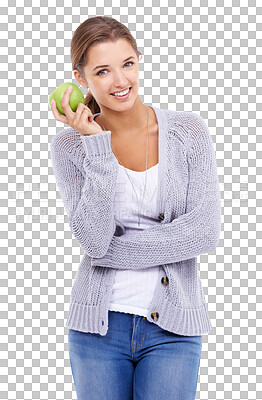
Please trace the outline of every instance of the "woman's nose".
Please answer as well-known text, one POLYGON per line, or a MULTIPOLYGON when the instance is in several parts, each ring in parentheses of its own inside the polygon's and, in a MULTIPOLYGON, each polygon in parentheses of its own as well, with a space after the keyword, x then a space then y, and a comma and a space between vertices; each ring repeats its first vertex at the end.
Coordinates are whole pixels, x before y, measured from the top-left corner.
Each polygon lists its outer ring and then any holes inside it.
POLYGON ((122 72, 117 73, 117 71, 114 76, 114 82, 115 82, 114 86, 116 87, 125 88, 127 86, 128 82, 126 78, 124 73, 122 72))

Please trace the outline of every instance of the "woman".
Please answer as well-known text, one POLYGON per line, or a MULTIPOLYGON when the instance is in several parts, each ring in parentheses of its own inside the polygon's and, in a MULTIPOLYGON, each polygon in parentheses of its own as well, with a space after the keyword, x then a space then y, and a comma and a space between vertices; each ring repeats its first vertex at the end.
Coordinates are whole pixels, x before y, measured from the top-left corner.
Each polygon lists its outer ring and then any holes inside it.
POLYGON ((66 115, 59 114, 55 104, 51 105, 54 118, 71 126, 55 134, 51 143, 51 154, 54 173, 69 220, 70 229, 84 251, 73 286, 67 323, 70 361, 78 399, 103 400, 175 400, 195 400, 202 343, 202 335, 210 332, 212 327, 197 266, 197 256, 215 250, 220 236, 220 194, 213 143, 207 126, 202 118, 195 113, 164 110, 143 104, 139 94, 139 52, 134 38, 126 27, 113 18, 99 16, 85 20, 75 31, 71 44, 71 56, 74 75, 79 84, 89 89, 85 104, 80 104, 74 113, 69 106, 70 89, 65 92, 61 103, 66 115))

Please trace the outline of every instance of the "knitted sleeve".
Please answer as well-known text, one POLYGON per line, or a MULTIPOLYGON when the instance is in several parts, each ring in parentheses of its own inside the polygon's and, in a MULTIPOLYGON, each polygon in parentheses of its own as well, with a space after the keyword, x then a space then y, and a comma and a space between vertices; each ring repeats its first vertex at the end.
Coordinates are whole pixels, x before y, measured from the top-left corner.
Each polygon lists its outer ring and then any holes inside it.
POLYGON ((141 231, 117 237, 113 237, 107 252, 103 257, 90 260, 93 266, 100 266, 118 269, 142 269, 159 265, 177 262, 195 257, 212 251, 217 247, 219 239, 221 226, 221 202, 215 154, 212 139, 207 126, 202 117, 194 113, 189 113, 190 115, 186 123, 189 140, 188 163, 189 177, 187 195, 187 204, 186 213, 168 223, 161 224, 141 231))
POLYGON ((118 163, 111 150, 111 131, 105 131, 95 135, 85 136, 81 135, 73 129, 69 128, 57 133, 52 139, 50 147, 51 158, 55 177, 63 203, 69 219, 69 224, 71 231, 76 239, 87 254, 91 257, 102 257, 106 252, 116 229, 116 223, 114 217, 114 203, 116 179, 117 174, 111 171, 117 171, 118 163))

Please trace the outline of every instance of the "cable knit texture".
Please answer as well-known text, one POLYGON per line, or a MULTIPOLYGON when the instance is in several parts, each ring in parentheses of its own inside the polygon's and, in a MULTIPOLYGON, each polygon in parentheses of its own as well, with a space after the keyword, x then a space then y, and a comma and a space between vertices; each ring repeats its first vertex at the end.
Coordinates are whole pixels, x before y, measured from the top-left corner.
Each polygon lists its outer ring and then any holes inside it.
POLYGON ((209 333, 212 328, 197 265, 197 256, 214 251, 218 244, 221 226, 221 203, 215 153, 211 136, 205 121, 198 114, 190 112, 178 112, 150 106, 154 111, 158 120, 159 136, 159 165, 157 202, 161 222, 156 226, 126 235, 124 225, 115 218, 114 211, 115 188, 119 164, 111 148, 111 131, 105 131, 95 135, 83 136, 70 127, 57 133, 52 139, 50 148, 53 168, 59 190, 67 214, 71 232, 84 251, 73 285, 66 327, 85 332, 98 333, 103 336, 108 332, 108 309, 116 269, 143 269, 160 265, 159 283, 156 288, 147 318, 151 322, 166 330, 181 335, 191 336, 209 333))

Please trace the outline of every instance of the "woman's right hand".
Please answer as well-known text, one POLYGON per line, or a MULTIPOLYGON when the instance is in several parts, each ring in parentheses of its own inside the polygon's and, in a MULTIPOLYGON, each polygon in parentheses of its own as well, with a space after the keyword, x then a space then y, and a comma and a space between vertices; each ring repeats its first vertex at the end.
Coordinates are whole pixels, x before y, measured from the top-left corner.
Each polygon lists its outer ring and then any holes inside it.
POLYGON ((74 113, 69 105, 69 100, 72 89, 68 87, 65 91, 63 96, 61 105, 65 113, 65 115, 60 114, 57 108, 55 101, 51 103, 51 109, 56 120, 67 124, 77 131, 82 135, 92 135, 103 132, 100 126, 93 119, 93 115, 91 111, 87 106, 82 103, 79 103, 75 113, 74 113))

